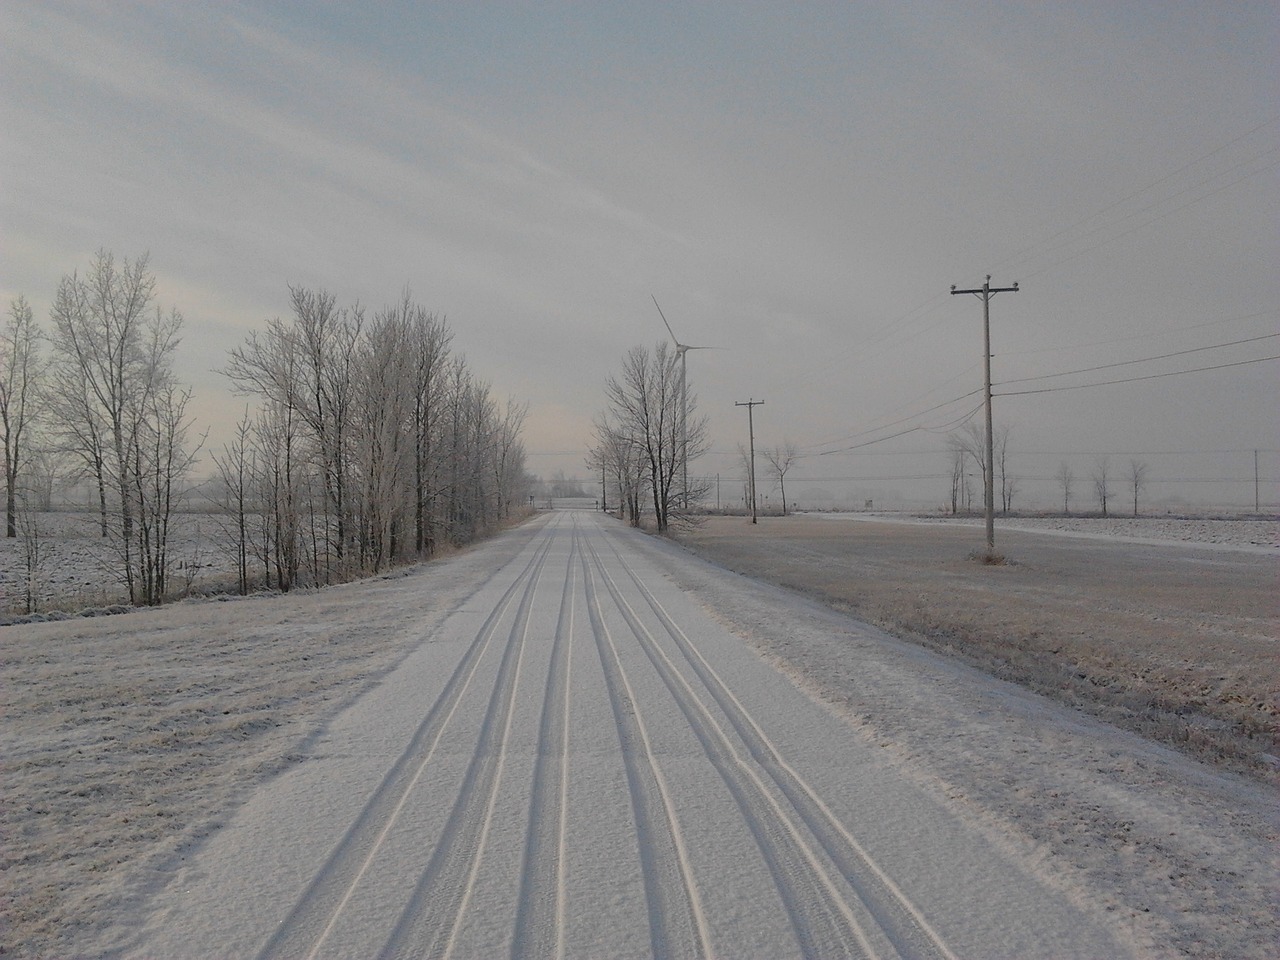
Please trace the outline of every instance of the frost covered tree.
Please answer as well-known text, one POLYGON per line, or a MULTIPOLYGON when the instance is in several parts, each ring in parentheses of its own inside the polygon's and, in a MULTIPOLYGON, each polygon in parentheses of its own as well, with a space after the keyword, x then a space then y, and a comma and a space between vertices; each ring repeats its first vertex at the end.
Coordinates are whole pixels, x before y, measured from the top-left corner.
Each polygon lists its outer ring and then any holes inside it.
POLYGON ((292 317, 273 320, 232 351, 224 372, 240 392, 259 402, 252 433, 262 514, 271 518, 258 541, 269 581, 284 591, 302 582, 326 583, 433 553, 440 537, 464 544, 507 516, 527 485, 520 433, 525 407, 511 400, 502 414, 489 386, 477 380, 464 360, 450 354, 451 335, 445 323, 415 303, 409 291, 367 319, 361 307, 340 308, 331 294, 291 287, 292 317))
POLYGON ((1133 514, 1136 518, 1139 514, 1139 497, 1147 482, 1148 465, 1146 462, 1131 458, 1127 478, 1128 484, 1133 494, 1133 514))
POLYGON ((957 435, 953 434, 948 439, 948 450, 950 473, 950 510, 953 515, 958 513, 960 504, 966 500, 965 479, 966 462, 969 454, 965 445, 957 435))
POLYGON ((1070 514, 1069 508, 1072 489, 1075 478, 1074 472, 1066 462, 1062 461, 1055 476, 1057 482, 1063 494, 1064 514, 1070 514))
POLYGON ((785 493, 785 476, 800 458, 798 449, 795 444, 789 441, 784 442, 764 451, 764 457, 769 467, 770 475, 778 482, 782 499, 782 512, 785 517, 788 512, 787 501, 785 493))
POLYGON ((645 473, 640 448, 631 437, 611 421, 607 413, 600 413, 594 420, 595 445, 589 454, 588 466, 599 470, 613 486, 620 519, 625 519, 633 528, 641 524, 641 508, 645 494, 645 473))
POLYGON ((49 411, 65 447, 78 455, 93 475, 98 487, 103 532, 112 536, 119 561, 119 576, 132 604, 155 604, 166 598, 168 524, 193 456, 186 409, 191 395, 177 385, 173 367, 183 316, 174 308, 165 313, 155 302, 155 282, 146 253, 131 261, 100 249, 84 276, 75 273, 62 277, 52 310, 50 398, 49 411))
POLYGON ((958 442, 972 461, 977 465, 981 474, 981 488, 985 494, 987 479, 986 445, 984 427, 970 420, 957 436, 958 442))
POLYGON ((1008 424, 1003 424, 995 429, 994 442, 995 468, 999 474, 1001 494, 1001 511, 1005 514, 1009 513, 1012 508, 1012 501, 1018 486, 1016 478, 1010 475, 1008 468, 1008 447, 1011 428, 1008 424))
POLYGON ((706 494, 705 483, 687 490, 678 490, 678 481, 686 472, 686 466, 706 451, 706 419, 695 416, 696 398, 682 389, 679 356, 666 342, 660 342, 653 352, 643 347, 634 347, 625 355, 621 373, 606 380, 608 420, 642 460, 658 531, 665 533, 673 519, 681 519, 680 504, 696 502, 706 494))
POLYGON ((1110 477, 1110 470, 1109 457, 1101 456, 1096 459, 1093 472, 1091 476, 1096 497, 1101 513, 1104 518, 1108 516, 1108 506, 1110 491, 1109 483, 1110 477))
POLYGON ((291 326, 276 317, 266 322, 263 333, 252 332, 243 344, 231 350, 229 363, 223 371, 238 392, 257 399, 252 434, 256 475, 252 478, 261 525, 253 541, 255 554, 262 565, 265 583, 287 592, 295 585, 301 565, 302 537, 300 506, 303 470, 309 456, 302 435, 300 352, 291 326))
POLYGON ((253 479, 260 475, 253 438, 252 423, 247 413, 237 424, 232 440, 223 446, 221 453, 214 453, 212 458, 221 490, 221 507, 228 520, 221 530, 226 545, 234 560, 237 577, 237 591, 242 595, 248 594, 250 582, 249 559, 253 540, 252 530, 257 513, 253 479))
POLYGON ((40 332, 29 304, 22 295, 11 302, 7 319, 0 331, 0 432, 3 436, 6 531, 6 538, 16 538, 18 534, 17 512, 20 475, 29 458, 29 443, 36 407, 36 397, 41 375, 41 357, 39 353, 40 332))
POLYGON ((452 334, 445 321, 413 303, 407 287, 403 294, 401 309, 408 319, 413 362, 412 381, 413 507, 415 552, 420 556, 430 555, 435 550, 438 521, 435 508, 439 495, 439 472, 438 441, 445 400, 446 368, 449 357, 452 334))

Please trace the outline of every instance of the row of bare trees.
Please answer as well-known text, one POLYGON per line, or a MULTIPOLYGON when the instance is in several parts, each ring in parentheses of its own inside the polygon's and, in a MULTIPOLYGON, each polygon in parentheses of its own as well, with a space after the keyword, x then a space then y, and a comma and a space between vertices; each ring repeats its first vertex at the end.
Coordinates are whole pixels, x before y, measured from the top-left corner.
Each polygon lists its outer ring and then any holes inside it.
POLYGON ((299 287, 290 289, 292 316, 274 319, 232 351, 225 372, 239 392, 255 400, 256 412, 242 420, 232 443, 214 458, 231 523, 227 539, 234 551, 241 590, 256 578, 284 591, 300 584, 329 583, 359 573, 379 571, 396 562, 432 555, 442 543, 465 544, 511 515, 513 505, 524 502, 530 487, 520 433, 527 407, 509 400, 503 407, 451 347, 452 334, 445 320, 425 310, 406 289, 396 303, 368 316, 362 306, 340 307, 332 294, 299 287))
MULTIPOLYGON (((1126 472, 1118 479, 1112 468, 1109 457, 1104 455, 1095 459, 1088 481, 1092 488, 1099 511, 1103 517, 1109 516, 1113 490, 1112 483, 1119 480, 1132 495, 1132 506, 1133 516, 1138 516, 1140 496, 1146 488, 1149 468, 1147 463, 1135 458, 1130 460, 1126 472)), ((1071 465, 1062 461, 1054 477, 1063 495, 1063 513, 1070 513, 1072 492, 1076 477, 1071 465)))
POLYGON ((606 380, 606 409, 596 416, 594 442, 588 456, 588 467, 605 478, 605 504, 612 500, 631 525, 639 526, 647 503, 651 505, 657 530, 664 533, 672 523, 688 516, 691 510, 706 494, 709 486, 705 480, 689 477, 687 466, 707 450, 707 419, 695 415, 696 400, 682 380, 679 353, 663 341, 652 351, 642 346, 633 347, 624 357, 621 373, 606 380))
MULTIPOLYGON (((241 592, 260 582, 285 590, 378 571, 397 561, 429 556, 443 543, 466 543, 504 519, 530 492, 520 431, 527 408, 510 400, 501 404, 452 349, 449 325, 414 302, 407 289, 395 304, 367 317, 362 307, 340 308, 329 293, 291 288, 292 317, 272 320, 232 351, 224 372, 251 403, 232 440, 213 459, 227 521, 223 544, 235 559, 241 592)), ((183 321, 177 310, 160 308, 147 255, 129 261, 100 250, 86 271, 61 278, 45 332, 24 297, 13 300, 0 332, 0 430, 3 434, 6 536, 19 536, 24 502, 47 509, 53 474, 68 482, 89 481, 94 491, 99 532, 111 543, 117 577, 132 604, 159 604, 170 594, 170 532, 203 440, 193 435, 189 390, 179 384, 173 369, 183 321)))
MULTIPOLYGON (((952 513, 970 509, 974 491, 969 476, 969 463, 976 464, 980 482, 978 492, 984 488, 986 477, 985 438, 982 426, 970 421, 963 429, 951 435, 948 440, 950 463, 950 508, 952 513)), ((1147 485, 1149 468, 1146 462, 1132 458, 1123 477, 1118 477, 1106 455, 1095 459, 1088 479, 1099 511, 1104 517, 1109 516, 1116 482, 1122 482, 1132 495, 1133 516, 1139 515, 1140 497, 1147 485)), ((1019 491, 1019 479, 1011 474, 1008 467, 1010 428, 1007 424, 994 429, 993 445, 996 475, 999 489, 998 511, 1005 513, 1011 512, 1014 495, 1019 491)), ((1078 478, 1070 465, 1064 460, 1053 477, 1063 496, 1063 513, 1071 513, 1072 495, 1078 478)))
POLYGON ((39 327, 24 296, 12 301, 0 341, 0 428, 4 429, 6 537, 19 535, 19 509, 24 492, 38 494, 52 473, 51 460, 62 461, 65 475, 88 479, 95 488, 101 536, 109 539, 118 562, 115 569, 131 604, 158 604, 167 593, 169 532, 174 506, 200 443, 192 441, 188 406, 191 394, 176 381, 173 361, 183 320, 175 309, 164 310, 156 303, 155 280, 145 255, 131 261, 100 250, 85 273, 65 274, 57 287, 47 333, 39 327))
MULTIPOLYGON (((971 508, 974 491, 969 474, 969 463, 975 464, 980 475, 977 490, 980 496, 985 489, 987 465, 986 461, 984 428, 971 420, 963 429, 948 436, 948 447, 950 462, 950 509, 952 514, 957 514, 962 507, 966 510, 971 508)), ((1019 480, 1008 471, 1008 446, 1010 431, 1008 424, 995 428, 993 439, 994 466, 999 482, 999 511, 1007 514, 1012 508, 1013 499, 1019 488, 1019 480)))

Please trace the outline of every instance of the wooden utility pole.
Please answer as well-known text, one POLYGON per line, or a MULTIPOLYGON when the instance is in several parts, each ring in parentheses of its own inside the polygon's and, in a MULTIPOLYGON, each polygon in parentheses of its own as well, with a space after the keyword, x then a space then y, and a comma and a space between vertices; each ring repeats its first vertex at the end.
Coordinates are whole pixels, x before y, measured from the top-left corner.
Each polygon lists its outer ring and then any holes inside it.
POLYGON ((751 520, 753 524, 757 523, 757 507, 755 473, 754 444, 753 415, 753 408, 757 405, 762 405, 764 401, 756 401, 750 399, 746 402, 735 402, 735 406, 744 406, 748 408, 750 453, 749 466, 749 492, 751 503, 751 520))
POLYGON ((1019 292, 1018 282, 1007 288, 994 288, 990 286, 991 278, 988 274, 981 289, 960 290, 953 284, 950 291, 952 295, 963 294, 973 294, 983 299, 984 311, 984 346, 986 445, 985 492, 985 521, 988 560, 994 557, 994 460, 992 394, 989 304, 992 296, 1001 292, 1019 292))

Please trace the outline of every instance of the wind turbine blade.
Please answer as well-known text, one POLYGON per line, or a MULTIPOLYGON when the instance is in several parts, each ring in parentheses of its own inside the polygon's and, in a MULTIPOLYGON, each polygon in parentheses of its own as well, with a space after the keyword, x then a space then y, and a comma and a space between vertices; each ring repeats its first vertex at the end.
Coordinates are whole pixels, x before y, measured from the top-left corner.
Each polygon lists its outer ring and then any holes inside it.
POLYGON ((673 341, 678 348, 682 346, 676 337, 659 306, 655 296, 651 294, 651 297, 673 341))

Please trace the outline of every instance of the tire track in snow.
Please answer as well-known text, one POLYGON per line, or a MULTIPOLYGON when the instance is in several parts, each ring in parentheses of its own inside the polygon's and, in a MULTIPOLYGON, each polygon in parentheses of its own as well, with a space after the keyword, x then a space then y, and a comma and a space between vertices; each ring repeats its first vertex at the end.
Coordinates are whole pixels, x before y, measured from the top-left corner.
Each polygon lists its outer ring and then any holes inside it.
POLYGON ((526 581, 525 591, 515 614, 473 756, 464 775, 461 790, 411 896, 378 956, 387 960, 410 957, 449 958, 469 905, 487 844, 505 764, 527 638, 530 613, 554 535, 549 533, 534 570, 526 581))
POLYGON ((591 556, 583 555, 584 583, 592 630, 616 724, 635 822, 643 882, 648 908, 651 955, 655 957, 709 957, 710 941, 706 918, 692 872, 687 850, 665 779, 655 757, 639 705, 602 614, 594 579, 605 574, 593 550, 588 547, 591 556))
POLYGON ((758 773, 741 759, 740 752, 673 662, 662 652, 653 636, 642 623, 597 554, 593 557, 600 575, 639 646, 675 700, 708 759, 724 781, 760 851, 789 920, 801 956, 871 958, 882 956, 869 937, 866 928, 875 929, 874 920, 850 902, 834 873, 777 797, 766 788, 758 773))
POLYGON ((564 956, 566 927, 565 904, 565 881, 569 767, 571 666, 574 635, 574 610, 579 532, 575 518, 557 624, 548 673, 540 723, 526 843, 512 949, 512 959, 559 960, 564 956))
MULTIPOLYGON (((609 585, 642 645, 699 735, 713 732, 738 769, 746 771, 752 784, 768 797, 769 793, 754 770, 764 770, 787 801, 793 812, 785 814, 772 800, 770 804, 792 824, 797 814, 857 898, 859 908, 866 911, 899 956, 924 960, 959 960, 923 914, 836 817, 814 789, 788 763, 732 691, 661 604, 612 542, 613 554, 732 727, 751 760, 746 762, 671 658, 664 653, 609 578, 609 585)), ((717 762, 718 750, 711 749, 709 755, 728 781, 734 769, 717 762)), ((757 839, 769 834, 749 824, 757 839)), ((860 932, 857 936, 864 949, 871 949, 860 932)), ((825 948, 812 955, 831 956, 825 948)), ((740 792, 730 783, 736 800, 740 792)), ((765 859, 774 867, 769 852, 765 859)))
POLYGON ((405 749, 297 903, 257 955, 258 960, 277 960, 302 957, 314 960, 338 922, 344 908, 369 870, 412 792, 424 774, 505 613, 519 591, 537 579, 553 539, 545 529, 541 532, 542 544, 535 541, 529 561, 494 606, 405 749))

